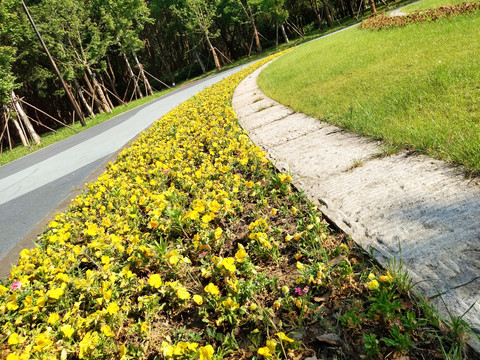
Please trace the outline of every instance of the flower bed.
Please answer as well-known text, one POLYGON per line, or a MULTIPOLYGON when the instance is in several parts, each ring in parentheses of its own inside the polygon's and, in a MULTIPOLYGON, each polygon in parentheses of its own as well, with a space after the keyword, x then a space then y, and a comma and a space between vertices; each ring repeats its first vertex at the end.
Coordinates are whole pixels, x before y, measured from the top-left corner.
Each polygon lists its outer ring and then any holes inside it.
POLYGON ((406 15, 396 16, 390 16, 383 14, 368 18, 362 22, 359 26, 360 29, 380 30, 385 29, 390 29, 405 26, 412 24, 430 22, 463 14, 476 13, 480 10, 480 2, 465 2, 460 4, 452 6, 447 6, 421 11, 415 11, 406 15))
POLYGON ((209 88, 164 116, 118 157, 84 194, 74 199, 68 211, 57 215, 35 249, 22 251, 18 264, 12 269, 9 281, 0 286, 0 359, 86 359, 235 358, 301 358, 318 355, 352 358, 360 354, 375 357, 380 353, 419 353, 432 359, 440 350, 435 327, 418 317, 421 313, 406 297, 400 298, 396 287, 406 282, 404 277, 393 278, 389 273, 382 275, 367 265, 361 252, 354 252, 340 234, 332 233, 316 208, 291 187, 289 175, 279 173, 239 127, 231 106, 232 91, 243 78, 269 58, 209 88))

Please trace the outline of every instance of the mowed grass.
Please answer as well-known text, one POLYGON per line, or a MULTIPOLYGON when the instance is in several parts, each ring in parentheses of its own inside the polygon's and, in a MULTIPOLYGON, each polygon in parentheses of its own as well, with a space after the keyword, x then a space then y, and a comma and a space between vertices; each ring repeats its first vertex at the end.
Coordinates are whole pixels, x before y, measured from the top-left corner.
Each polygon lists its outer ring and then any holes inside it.
POLYGON ((407 148, 462 165, 468 170, 479 173, 480 169, 480 38, 477 33, 480 26, 480 15, 466 15, 431 23, 414 25, 385 31, 372 31, 353 28, 302 46, 275 61, 259 76, 259 85, 266 94, 293 109, 362 134, 385 140, 389 148, 407 148))
POLYGON ((450 6, 465 2, 465 0, 424 0, 407 6, 402 8, 402 11, 407 12, 409 12, 417 10, 423 10, 444 6, 450 6))

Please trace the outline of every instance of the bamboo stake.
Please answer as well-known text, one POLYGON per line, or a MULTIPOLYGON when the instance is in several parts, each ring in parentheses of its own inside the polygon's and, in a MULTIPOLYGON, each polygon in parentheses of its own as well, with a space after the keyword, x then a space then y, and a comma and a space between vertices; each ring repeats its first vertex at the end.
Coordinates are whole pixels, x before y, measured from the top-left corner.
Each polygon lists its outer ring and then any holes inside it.
POLYGON ((52 131, 56 133, 57 133, 59 132, 52 128, 51 128, 44 124, 38 121, 27 115, 27 117, 38 125, 46 128, 51 131, 52 131))
POLYGON ((159 82, 168 88, 172 88, 170 86, 165 83, 154 76, 144 69, 144 72, 155 80, 159 82))
POLYGON ((22 103, 23 103, 29 106, 45 115, 50 118, 56 122, 77 132, 73 127, 71 127, 67 124, 55 118, 47 113, 36 107, 28 103, 24 100, 20 99, 22 103))
MULTIPOLYGON (((12 150, 13 149, 11 139, 10 130, 9 132, 9 127, 7 126, 6 128, 7 130, 7 135, 9 143, 10 150, 12 150)), ((7 125, 8 125, 8 121, 10 120, 10 115, 8 115, 7 121, 7 125)))
POLYGON ((129 104, 126 103, 115 94, 111 91, 102 83, 102 85, 103 89, 109 93, 122 103, 122 104, 127 105, 129 104))

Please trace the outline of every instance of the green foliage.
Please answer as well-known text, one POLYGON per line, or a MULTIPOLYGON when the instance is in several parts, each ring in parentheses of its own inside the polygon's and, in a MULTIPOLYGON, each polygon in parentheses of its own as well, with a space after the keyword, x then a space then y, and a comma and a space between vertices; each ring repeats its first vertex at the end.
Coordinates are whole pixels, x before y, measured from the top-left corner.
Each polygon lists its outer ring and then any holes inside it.
POLYGON ((1 106, 7 103, 10 96, 10 92, 15 88, 14 84, 15 78, 11 71, 11 64, 14 58, 14 49, 10 47, 6 47, 2 46, 0 49, 0 106, 1 106))

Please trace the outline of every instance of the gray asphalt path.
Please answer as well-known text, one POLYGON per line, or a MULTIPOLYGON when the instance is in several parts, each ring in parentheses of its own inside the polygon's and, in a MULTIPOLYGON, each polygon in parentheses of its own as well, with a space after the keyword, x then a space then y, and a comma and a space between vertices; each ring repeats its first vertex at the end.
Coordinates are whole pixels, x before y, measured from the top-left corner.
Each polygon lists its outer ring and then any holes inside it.
POLYGON ((250 64, 246 64, 235 68, 227 70, 178 89, 164 96, 120 115, 112 119, 1 167, 0 168, 0 273, 5 277, 5 271, 16 259, 21 248, 25 246, 32 246, 32 240, 36 239, 35 229, 40 230, 46 221, 45 217, 76 194, 86 181, 90 181, 93 173, 98 172, 112 156, 121 149, 140 133, 152 125, 155 120, 207 87, 244 68, 250 64))

